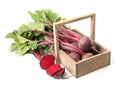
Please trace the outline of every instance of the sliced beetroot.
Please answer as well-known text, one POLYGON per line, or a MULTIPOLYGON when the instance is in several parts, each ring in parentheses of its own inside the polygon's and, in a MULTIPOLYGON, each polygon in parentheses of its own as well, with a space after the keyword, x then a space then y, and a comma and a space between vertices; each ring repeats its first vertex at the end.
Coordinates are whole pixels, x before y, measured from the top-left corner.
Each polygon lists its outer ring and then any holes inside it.
POLYGON ((58 79, 67 79, 63 77, 64 71, 65 73, 65 68, 61 68, 59 71, 52 75, 53 78, 58 79))
POLYGON ((65 70, 65 68, 62 68, 51 76, 55 77, 58 76, 62 76, 64 74, 65 70))
POLYGON ((43 56, 40 62, 40 67, 45 70, 54 64, 55 59, 53 55, 47 55, 43 56))
POLYGON ((52 75, 60 70, 61 68, 60 64, 55 64, 51 66, 46 70, 46 71, 48 75, 52 75))

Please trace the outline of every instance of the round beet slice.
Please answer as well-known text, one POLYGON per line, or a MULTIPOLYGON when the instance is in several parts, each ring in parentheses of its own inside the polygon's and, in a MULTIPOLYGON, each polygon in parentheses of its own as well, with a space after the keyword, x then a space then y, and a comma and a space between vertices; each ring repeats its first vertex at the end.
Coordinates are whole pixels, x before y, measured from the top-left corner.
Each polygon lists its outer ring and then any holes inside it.
POLYGON ((43 56, 40 62, 40 67, 45 70, 54 64, 55 59, 53 55, 47 55, 43 56))
POLYGON ((65 71, 65 68, 61 68, 61 69, 52 75, 53 77, 63 75, 65 71))
POLYGON ((65 68, 62 68, 51 76, 56 79, 62 79, 60 78, 64 79, 63 75, 65 71, 65 68))
POLYGON ((60 64, 55 64, 51 66, 46 70, 46 71, 48 75, 52 75, 61 69, 61 68, 60 64))

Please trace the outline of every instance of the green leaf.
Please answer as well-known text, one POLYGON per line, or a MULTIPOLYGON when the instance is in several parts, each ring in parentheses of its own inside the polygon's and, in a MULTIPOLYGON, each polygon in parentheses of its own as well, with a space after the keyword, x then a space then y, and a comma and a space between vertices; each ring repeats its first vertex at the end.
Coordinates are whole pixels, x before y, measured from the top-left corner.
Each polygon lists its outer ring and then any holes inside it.
POLYGON ((18 37, 17 39, 18 34, 16 30, 14 30, 14 31, 9 33, 4 37, 9 38, 15 39, 14 40, 15 42, 19 42, 18 37))
POLYGON ((37 47, 37 41, 32 41, 28 43, 21 43, 23 44, 15 43, 11 44, 10 51, 12 52, 16 51, 14 52, 20 56, 22 56, 28 53, 30 53, 34 51, 37 47))
POLYGON ((44 24, 43 24, 39 22, 37 23, 33 22, 29 22, 27 26, 31 29, 28 30, 35 30, 44 31, 44 26, 45 28, 44 24))
POLYGON ((29 30, 32 29, 27 26, 28 25, 22 24, 17 31, 18 31, 18 35, 20 35, 24 32, 29 30))
POLYGON ((18 30, 16 31, 18 31, 18 35, 20 35, 24 32, 31 30, 33 30, 44 31, 45 26, 43 26, 45 25, 39 22, 38 23, 36 22, 30 22, 26 25, 24 24, 20 26, 18 30))
POLYGON ((17 36, 19 40, 19 41, 22 45, 22 43, 30 42, 31 41, 21 36, 17 36))
POLYGON ((51 9, 44 9, 42 10, 36 10, 35 13, 29 12, 31 11, 28 12, 32 19, 36 22, 48 23, 52 23, 63 20, 64 18, 59 17, 59 14, 58 13, 54 13, 51 9))
POLYGON ((27 53, 28 50, 30 49, 29 46, 23 45, 23 44, 18 46, 20 47, 16 50, 15 49, 15 53, 21 56, 22 56, 27 53))
POLYGON ((15 42, 11 44, 10 49, 9 51, 12 52, 16 50, 17 48, 17 44, 15 42))
POLYGON ((32 49, 30 50, 33 50, 37 48, 37 45, 38 41, 32 41, 29 43, 29 47, 32 49))
POLYGON ((57 13, 52 12, 52 10, 48 9, 46 11, 46 16, 51 23, 57 22, 57 21, 59 18, 59 14, 57 13))
POLYGON ((31 17, 35 22, 39 22, 39 17, 35 14, 29 11, 30 12, 28 12, 31 17))
POLYGON ((12 33, 11 32, 9 33, 4 37, 7 38, 14 38, 12 33))
POLYGON ((43 10, 39 11, 41 10, 36 10, 35 12, 39 19, 39 22, 42 22, 46 23, 48 21, 46 17, 45 11, 43 10))

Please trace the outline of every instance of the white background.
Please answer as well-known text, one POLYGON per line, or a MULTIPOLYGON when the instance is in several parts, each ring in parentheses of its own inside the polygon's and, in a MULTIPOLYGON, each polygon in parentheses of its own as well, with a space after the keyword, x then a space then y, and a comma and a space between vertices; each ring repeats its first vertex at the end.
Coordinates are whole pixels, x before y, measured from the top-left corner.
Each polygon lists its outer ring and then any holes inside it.
POLYGON ((1 0, 0 3, 0 89, 31 89, 52 88, 50 89, 56 88, 60 89, 63 88, 67 88, 88 89, 120 89, 120 61, 119 57, 120 43, 120 31, 119 33, 120 27, 120 13, 119 7, 120 9, 120 4, 119 0, 1 0), (40 9, 44 9, 46 8, 50 8, 54 11, 60 13, 60 15, 64 17, 71 18, 77 16, 86 14, 90 12, 95 12, 97 16, 96 17, 96 41, 108 48, 111 52, 111 65, 86 75, 77 79, 73 77, 70 78, 65 80, 56 80, 47 75, 45 71, 42 70, 39 66, 39 61, 34 58, 33 55, 28 55, 21 57, 18 56, 14 53, 10 53, 9 51, 9 47, 12 42, 12 40, 4 38, 7 33, 12 31, 13 30, 18 28, 21 24, 26 23, 30 21, 32 21, 30 17, 27 12, 30 11, 34 11, 40 9))

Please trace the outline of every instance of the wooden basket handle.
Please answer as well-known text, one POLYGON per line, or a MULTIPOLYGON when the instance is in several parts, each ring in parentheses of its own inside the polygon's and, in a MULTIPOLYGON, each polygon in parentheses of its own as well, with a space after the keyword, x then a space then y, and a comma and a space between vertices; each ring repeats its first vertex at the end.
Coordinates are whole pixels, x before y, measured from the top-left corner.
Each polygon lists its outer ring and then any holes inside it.
POLYGON ((54 23, 53 25, 54 39, 55 55, 55 56, 57 63, 60 63, 59 56, 59 47, 58 34, 58 30, 55 29, 57 29, 57 25, 58 26, 71 23, 77 21, 82 20, 87 18, 91 18, 91 27, 90 36, 92 40, 95 40, 95 15, 96 17, 95 13, 91 13, 86 15, 85 15, 74 18, 63 21, 54 23))

